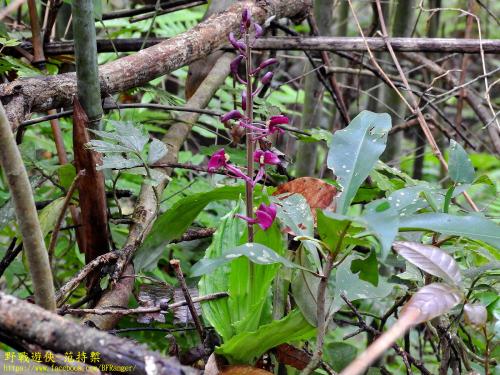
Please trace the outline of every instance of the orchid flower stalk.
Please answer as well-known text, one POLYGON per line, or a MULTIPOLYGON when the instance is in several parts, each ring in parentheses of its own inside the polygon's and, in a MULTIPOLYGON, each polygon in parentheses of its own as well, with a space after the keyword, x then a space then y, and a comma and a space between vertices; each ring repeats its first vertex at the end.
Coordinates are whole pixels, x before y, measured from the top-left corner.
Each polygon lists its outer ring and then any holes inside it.
POLYGON ((239 55, 231 62, 230 67, 234 79, 245 86, 241 96, 241 105, 243 112, 233 109, 219 118, 225 124, 232 122, 245 129, 246 141, 246 173, 230 162, 227 154, 221 149, 212 155, 208 164, 209 173, 221 168, 226 169, 232 177, 245 181, 245 193, 246 215, 236 215, 248 223, 248 242, 253 242, 254 236, 254 225, 258 225, 263 231, 270 228, 276 216, 276 206, 272 204, 268 206, 262 203, 254 213, 253 204, 254 199, 253 195, 256 184, 262 181, 265 175, 265 169, 267 165, 277 165, 281 162, 278 156, 270 150, 255 150, 257 141, 274 134, 284 133, 280 126, 289 123, 288 117, 282 115, 272 116, 264 122, 254 120, 253 98, 261 91, 263 86, 270 84, 273 78, 273 71, 264 72, 279 62, 274 58, 265 60, 253 70, 252 63, 252 46, 255 40, 263 35, 263 30, 261 26, 253 22, 249 10, 245 9, 242 14, 240 29, 241 38, 237 39, 234 33, 230 33, 228 39, 239 55), (245 75, 240 77, 239 70, 244 61, 245 75), (255 164, 259 166, 254 178, 255 164), (257 79, 262 72, 262 78, 257 79))

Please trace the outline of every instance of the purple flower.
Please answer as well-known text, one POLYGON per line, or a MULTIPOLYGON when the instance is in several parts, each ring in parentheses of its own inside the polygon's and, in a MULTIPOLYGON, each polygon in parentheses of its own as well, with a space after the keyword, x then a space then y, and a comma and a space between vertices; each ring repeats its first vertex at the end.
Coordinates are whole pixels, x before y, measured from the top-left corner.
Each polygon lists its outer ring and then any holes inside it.
POLYGON ((276 165, 280 163, 280 160, 278 156, 271 151, 268 150, 264 151, 259 149, 254 152, 254 161, 259 163, 261 166, 268 165, 276 165))
POLYGON ((288 117, 281 115, 277 115, 279 116, 272 116, 269 121, 268 124, 269 133, 272 134, 277 132, 280 133, 284 133, 283 129, 280 128, 279 125, 285 125, 289 124, 289 120, 288 117))
POLYGON ((251 12, 248 10, 250 9, 244 8, 242 14, 242 26, 244 26, 244 28, 249 29, 249 28, 251 24, 251 12))
POLYGON ((276 217, 277 209, 276 205, 272 203, 269 206, 262 203, 255 212, 256 218, 251 218, 241 215, 237 214, 236 216, 246 221, 251 224, 257 224, 265 231, 271 227, 276 217))
POLYGON ((279 61, 275 58, 271 58, 264 60, 259 66, 260 69, 263 69, 273 64, 277 64, 278 62, 279 61))
POLYGON ((277 206, 272 203, 268 206, 262 203, 256 211, 255 214, 257 217, 257 223, 263 230, 267 230, 273 223, 276 217, 277 210, 277 206))
POLYGON ((273 77, 274 73, 272 72, 267 72, 261 79, 261 83, 264 85, 268 85, 271 81, 273 77))
POLYGON ((274 126, 284 124, 289 124, 289 120, 287 116, 281 115, 277 115, 275 116, 271 116, 269 123, 269 126, 274 126))
POLYGON ((210 158, 208 164, 208 170, 211 171, 226 166, 227 163, 229 159, 229 156, 225 153, 224 149, 220 149, 220 150, 214 153, 210 158))
POLYGON ((225 123, 230 120, 237 120, 242 118, 244 116, 237 110, 231 110, 231 111, 225 114, 220 118, 221 122, 225 123))
POLYGON ((262 36, 263 34, 263 29, 259 24, 255 23, 254 22, 255 33, 255 37, 256 39, 262 36))
POLYGON ((230 69, 232 73, 232 74, 237 75, 238 73, 238 69, 241 62, 244 57, 243 55, 238 55, 230 64, 230 69))
POLYGON ((233 46, 234 48, 243 52, 246 50, 246 44, 241 41, 237 40, 233 32, 230 32, 228 38, 230 42, 233 46))
POLYGON ((244 179, 247 183, 254 184, 253 180, 239 169, 233 165, 229 163, 229 156, 225 153, 224 149, 220 149, 220 150, 214 153, 210 158, 208 164, 208 170, 210 173, 215 171, 215 170, 223 167, 227 169, 236 178, 244 179))

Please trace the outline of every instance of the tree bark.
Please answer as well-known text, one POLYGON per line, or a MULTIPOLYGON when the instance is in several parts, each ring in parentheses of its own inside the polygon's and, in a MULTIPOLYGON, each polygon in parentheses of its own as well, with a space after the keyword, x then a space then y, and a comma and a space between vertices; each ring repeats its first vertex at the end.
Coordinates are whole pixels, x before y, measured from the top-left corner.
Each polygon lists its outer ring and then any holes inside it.
MULTIPOLYGON (((143 85, 153 79, 175 70, 207 55, 225 45, 227 40, 227 36, 231 31, 238 32, 243 7, 248 8, 256 21, 261 23, 271 16, 278 18, 287 17, 300 17, 306 14, 310 5, 310 0, 270 0, 258 2, 248 0, 237 3, 226 10, 213 16, 186 32, 132 55, 127 56, 101 66, 99 70, 101 93, 102 97, 125 90, 143 85)), ((0 86, 0 99, 6 107, 6 111, 14 131, 30 112, 45 112, 52 109, 70 105, 72 97, 77 91, 76 84, 76 77, 74 73, 68 73, 52 76, 21 79, 0 86)))
POLYGON ((14 203, 17 220, 22 237, 24 250, 28 261, 34 290, 35 300, 37 304, 49 310, 55 311, 56 307, 53 280, 48 256, 35 205, 31 187, 25 167, 3 107, 0 102, 0 164, 5 171, 11 194, 11 198, 14 203))
MULTIPOLYGON (((73 133, 73 144, 76 172, 85 171, 78 181, 79 199, 83 237, 83 247, 79 250, 84 252, 87 264, 97 257, 108 252, 109 248, 108 236, 107 205, 105 193, 105 181, 103 172, 95 169, 101 156, 85 146, 90 141, 87 129, 99 130, 103 113, 101 98, 97 58, 96 35, 94 17, 93 0, 73 0, 72 5, 72 12, 76 65, 77 87, 77 96, 74 100, 73 133)), ((92 273, 87 280, 87 287, 90 292, 99 288, 99 273, 92 273)))
POLYGON ((164 374, 193 375, 199 373, 194 369, 180 365, 177 359, 165 357, 129 340, 117 337, 101 331, 83 326, 29 303, 0 292, 0 332, 22 339, 58 353, 73 352, 84 352, 89 356, 91 352, 99 353, 101 361, 99 365, 111 364, 117 366, 130 366, 130 370, 125 372, 135 374, 164 374))
MULTIPOLYGON (((337 52, 335 51, 358 52, 366 52, 366 47, 362 38, 358 37, 347 37, 343 36, 327 37, 323 36, 319 37, 281 37, 265 37, 257 40, 255 44, 255 50, 300 50, 337 52)), ((423 52, 446 53, 459 53, 476 54, 480 52, 480 42, 476 39, 450 38, 408 38, 399 37, 388 39, 396 52, 423 52)), ((144 42, 144 38, 121 38, 112 40, 106 39, 97 39, 97 46, 98 52, 115 52, 115 47, 118 52, 138 52, 144 42)), ((49 56, 74 53, 74 44, 70 42, 52 42, 45 45, 45 54, 49 56)), ((495 39, 482 39, 482 46, 485 54, 500 54, 500 41, 495 39)), ((375 52, 387 52, 387 46, 381 37, 367 37, 367 42, 371 50, 375 52)), ((167 41, 172 38, 149 38, 146 42, 145 47, 151 47, 167 41)), ((23 42, 20 47, 30 52, 33 48, 29 42, 23 42)), ((229 45, 225 45, 223 49, 229 49, 229 45)))

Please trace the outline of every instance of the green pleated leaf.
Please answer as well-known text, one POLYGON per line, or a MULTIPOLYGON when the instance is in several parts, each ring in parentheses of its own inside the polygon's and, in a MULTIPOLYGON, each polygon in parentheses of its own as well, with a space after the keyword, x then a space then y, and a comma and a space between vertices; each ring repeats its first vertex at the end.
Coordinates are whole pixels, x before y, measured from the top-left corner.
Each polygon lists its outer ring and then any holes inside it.
POLYGON ((452 180, 456 183, 462 183, 469 184, 473 182, 475 178, 475 171, 470 159, 466 152, 460 144, 451 139, 450 144, 449 161, 448 165, 449 169, 449 175, 452 180))
MULTIPOLYGON (((238 245, 245 222, 233 215, 239 212, 239 204, 234 209, 221 219, 220 224, 213 236, 212 242, 205 252, 205 259, 216 258, 223 256, 224 252, 238 245)), ((234 311, 230 307, 228 299, 224 298, 201 303, 202 309, 203 317, 216 331, 225 341, 234 335, 233 318, 234 311)), ((221 291, 227 291, 229 288, 229 278, 230 268, 226 265, 215 270, 210 275, 206 275, 201 278, 198 285, 200 295, 206 295, 221 291)), ((230 298, 234 297, 230 294, 230 298)))
POLYGON ((255 332, 246 332, 235 336, 216 349, 216 353, 224 356, 228 359, 230 363, 248 363, 253 364, 262 354, 275 347, 284 343, 308 339, 314 336, 316 329, 306 321, 301 312, 294 309, 291 313, 281 320, 276 320, 260 327, 255 332))
POLYGON ((298 265, 279 255, 273 250, 266 246, 258 243, 246 243, 225 252, 221 257, 212 259, 203 259, 196 263, 191 269, 191 276, 195 277, 211 273, 219 267, 234 260, 235 259, 243 256, 247 258, 252 262, 256 264, 266 265, 278 263, 291 268, 301 268, 298 265))
POLYGON ((159 216, 143 244, 138 250, 134 259, 134 265, 138 271, 151 269, 155 267, 166 245, 171 241, 178 238, 183 234, 196 218, 201 211, 211 202, 218 200, 237 200, 244 191, 244 186, 227 186, 206 192, 194 194, 181 199, 177 202, 168 210, 159 216))

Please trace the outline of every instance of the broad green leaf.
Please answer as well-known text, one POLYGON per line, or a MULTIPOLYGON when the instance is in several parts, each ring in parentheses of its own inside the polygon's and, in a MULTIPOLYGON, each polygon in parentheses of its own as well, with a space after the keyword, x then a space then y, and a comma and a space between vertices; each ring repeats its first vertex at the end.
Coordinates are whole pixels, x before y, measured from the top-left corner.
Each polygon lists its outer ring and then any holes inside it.
POLYGON ((120 155, 105 155, 102 159, 102 164, 96 166, 96 170, 111 169, 116 169, 118 170, 123 169, 127 169, 127 172, 131 172, 130 168, 138 167, 144 164, 137 158, 126 158, 120 155))
POLYGON ((400 216, 406 216, 410 215, 423 208, 428 207, 428 202, 424 199, 420 197, 421 192, 427 189, 427 186, 421 185, 409 187, 397 190, 390 194, 386 199, 390 201, 392 206, 400 213, 400 216))
MULTIPOLYGON (((304 237, 314 237, 314 225, 313 218, 310 207, 305 198, 300 194, 294 194, 282 199, 279 197, 272 197, 271 201, 277 205, 277 216, 283 225, 293 232, 294 235, 304 237)), ((316 246, 306 239, 303 242, 311 257, 316 268, 321 270, 321 264, 318 252, 316 246)))
POLYGON ((64 203, 65 197, 60 197, 55 200, 41 210, 39 214, 39 221, 43 236, 44 237, 51 231, 53 230, 56 224, 58 218, 62 210, 64 203))
POLYGON ((384 260, 390 250, 392 243, 397 233, 399 217, 398 213, 392 206, 387 199, 382 199, 370 203, 366 208, 362 216, 352 217, 324 211, 323 212, 324 217, 320 217, 322 221, 321 227, 318 227, 321 236, 331 236, 325 238, 330 242, 341 234, 342 222, 349 221, 365 229, 365 230, 356 234, 355 238, 360 238, 367 235, 372 235, 379 241, 382 251, 382 257, 384 260), (323 228, 326 217, 335 221, 331 224, 332 229, 329 234, 327 229, 323 228))
POLYGON ((425 213, 404 217, 400 217, 400 222, 399 226, 401 231, 414 230, 426 230, 440 233, 450 235, 462 236, 473 239, 483 241, 492 246, 500 249, 500 227, 495 223, 480 216, 472 214, 465 216, 459 216, 441 213, 425 213))
POLYGON ((86 146, 96 152, 103 153, 126 153, 132 151, 129 147, 126 147, 122 145, 101 140, 94 139, 87 143, 86 146))
POLYGON ((369 231, 376 237, 380 244, 381 248, 381 258, 385 259, 397 234, 398 230, 399 215, 397 211, 389 201, 388 199, 383 199, 372 202, 367 205, 362 217, 357 220, 359 222, 363 222, 369 231))
POLYGON ((5 55, 0 56, 0 75, 10 70, 14 70, 17 74, 19 78, 28 77, 33 77, 42 75, 42 72, 39 70, 17 58, 11 56, 5 55))
POLYGON ((134 259, 134 265, 138 271, 155 267, 157 262, 168 243, 174 239, 179 238, 193 222, 206 205, 213 201, 220 200, 237 200, 244 191, 244 186, 227 186, 210 191, 194 194, 183 198, 177 202, 168 210, 159 216, 143 244, 138 250, 134 259))
POLYGON ((216 348, 216 353, 222 355, 231 363, 248 363, 253 364, 262 354, 275 347, 284 343, 308 339, 314 336, 316 329, 306 321, 299 310, 294 310, 283 319, 273 321, 270 323, 262 326, 257 330, 253 332, 245 332, 235 336, 218 348, 216 348))
MULTIPOLYGON (((234 326, 237 334, 242 332, 255 331, 260 325, 265 324, 272 320, 271 313, 271 285, 281 265, 280 263, 268 264, 263 265, 253 263, 246 257, 241 257, 231 262, 230 271, 228 276, 229 280, 229 293, 231 297, 227 300, 233 314, 234 326)), ((257 229, 254 235, 254 243, 266 246, 280 256, 284 255, 286 251, 286 245, 283 240, 283 236, 280 230, 279 225, 275 222, 272 226, 265 231, 257 229)), ((242 239, 247 241, 247 232, 242 239)))
MULTIPOLYGON (((295 275, 291 284, 292 294, 295 302, 305 318, 312 326, 317 326, 317 296, 319 283, 320 279, 308 272, 302 270, 298 270, 295 275)), ((299 264, 305 268, 310 268, 311 264, 307 257, 303 248, 301 247, 297 252, 299 264)), ((333 289, 330 284, 327 289, 325 302, 326 306, 330 306, 333 301, 333 289)))
POLYGON ((142 126, 135 124, 131 122, 114 122, 115 129, 119 137, 118 142, 124 146, 129 148, 137 153, 141 153, 149 140, 149 136, 143 132, 142 126))
POLYGON ((386 145, 387 135, 391 127, 391 117, 387 114, 379 114, 367 111, 363 111, 353 119, 347 128, 335 132, 329 148, 327 163, 337 177, 337 182, 341 185, 343 190, 337 200, 337 213, 345 214, 358 189, 366 178, 385 149, 386 145))
POLYGON ((153 139, 153 141, 151 142, 149 151, 148 156, 148 164, 153 164, 157 162, 164 157, 167 153, 167 148, 165 144, 161 141, 157 139, 153 139))
POLYGON ((339 245, 339 242, 342 237, 344 232, 346 228, 352 221, 352 219, 348 217, 341 217, 335 216, 329 212, 325 212, 321 210, 317 210, 317 226, 319 235, 322 241, 325 242, 332 251, 335 251, 339 245))
POLYGON ((7 39, 3 37, 0 37, 0 45, 4 47, 11 47, 16 46, 21 44, 21 42, 15 39, 7 39))
MULTIPOLYGON (((242 220, 234 216, 240 209, 239 204, 235 208, 222 218, 216 232, 214 233, 211 245, 207 248, 204 258, 208 259, 221 257, 224 252, 238 245, 242 230, 245 224, 242 220)), ((217 332, 226 341, 234 335, 233 319, 234 311, 231 310, 228 299, 221 299, 204 302, 202 304, 203 317, 217 332)), ((198 285, 200 295, 206 295, 221 291, 225 291, 229 289, 229 279, 230 269, 227 265, 217 269, 209 275, 204 275, 200 280, 198 285)), ((229 299, 234 297, 231 293, 229 299)))
POLYGON ((469 184, 473 182, 475 177, 475 171, 473 166, 466 152, 460 144, 451 139, 450 144, 449 161, 448 165, 449 169, 449 175, 452 180, 456 183, 462 183, 469 184))
POLYGON ((349 344, 345 342, 331 342, 325 344, 324 351, 325 361, 331 366, 333 370, 339 372, 347 366, 351 362, 356 358, 358 350, 354 345, 349 344))
POLYGON ((226 251, 220 258, 202 259, 191 268, 191 276, 195 277, 211 273, 219 267, 234 260, 235 259, 243 256, 248 258, 252 262, 256 264, 266 265, 278 263, 291 268, 298 268, 299 266, 285 258, 279 255, 271 249, 264 245, 257 243, 247 243, 226 251))
POLYGON ((70 189, 69 188, 73 182, 76 176, 76 170, 74 166, 72 164, 68 163, 68 164, 63 165, 58 168, 57 171, 59 179, 59 183, 66 189, 70 189))
POLYGON ((405 305, 400 315, 402 315, 409 310, 419 310, 419 318, 413 323, 416 324, 424 322, 446 313, 462 301, 463 297, 461 291, 447 284, 439 283, 433 283, 423 287, 415 293, 409 301, 405 305))
POLYGON ((361 280, 367 281, 374 285, 374 286, 378 286, 379 277, 378 264, 376 253, 372 250, 367 257, 363 259, 356 259, 352 261, 351 266, 351 270, 354 274, 358 273, 361 280))
MULTIPOLYGON (((388 282, 381 278, 379 280, 378 286, 375 286, 369 282, 360 279, 359 274, 354 274, 351 270, 351 265, 354 260, 359 259, 359 256, 349 255, 338 268, 334 277, 330 277, 330 282, 334 291, 334 296, 339 296, 343 294, 350 300, 380 299, 389 295, 392 291, 395 285, 388 282)), ((340 298, 335 298, 330 308, 330 313, 333 313, 337 311, 344 305, 344 301, 340 298)))
POLYGON ((449 254, 437 247, 414 242, 398 241, 393 244, 394 250, 408 261, 428 273, 434 276, 439 277, 452 284, 460 285, 462 281, 462 277, 457 263, 449 254))

